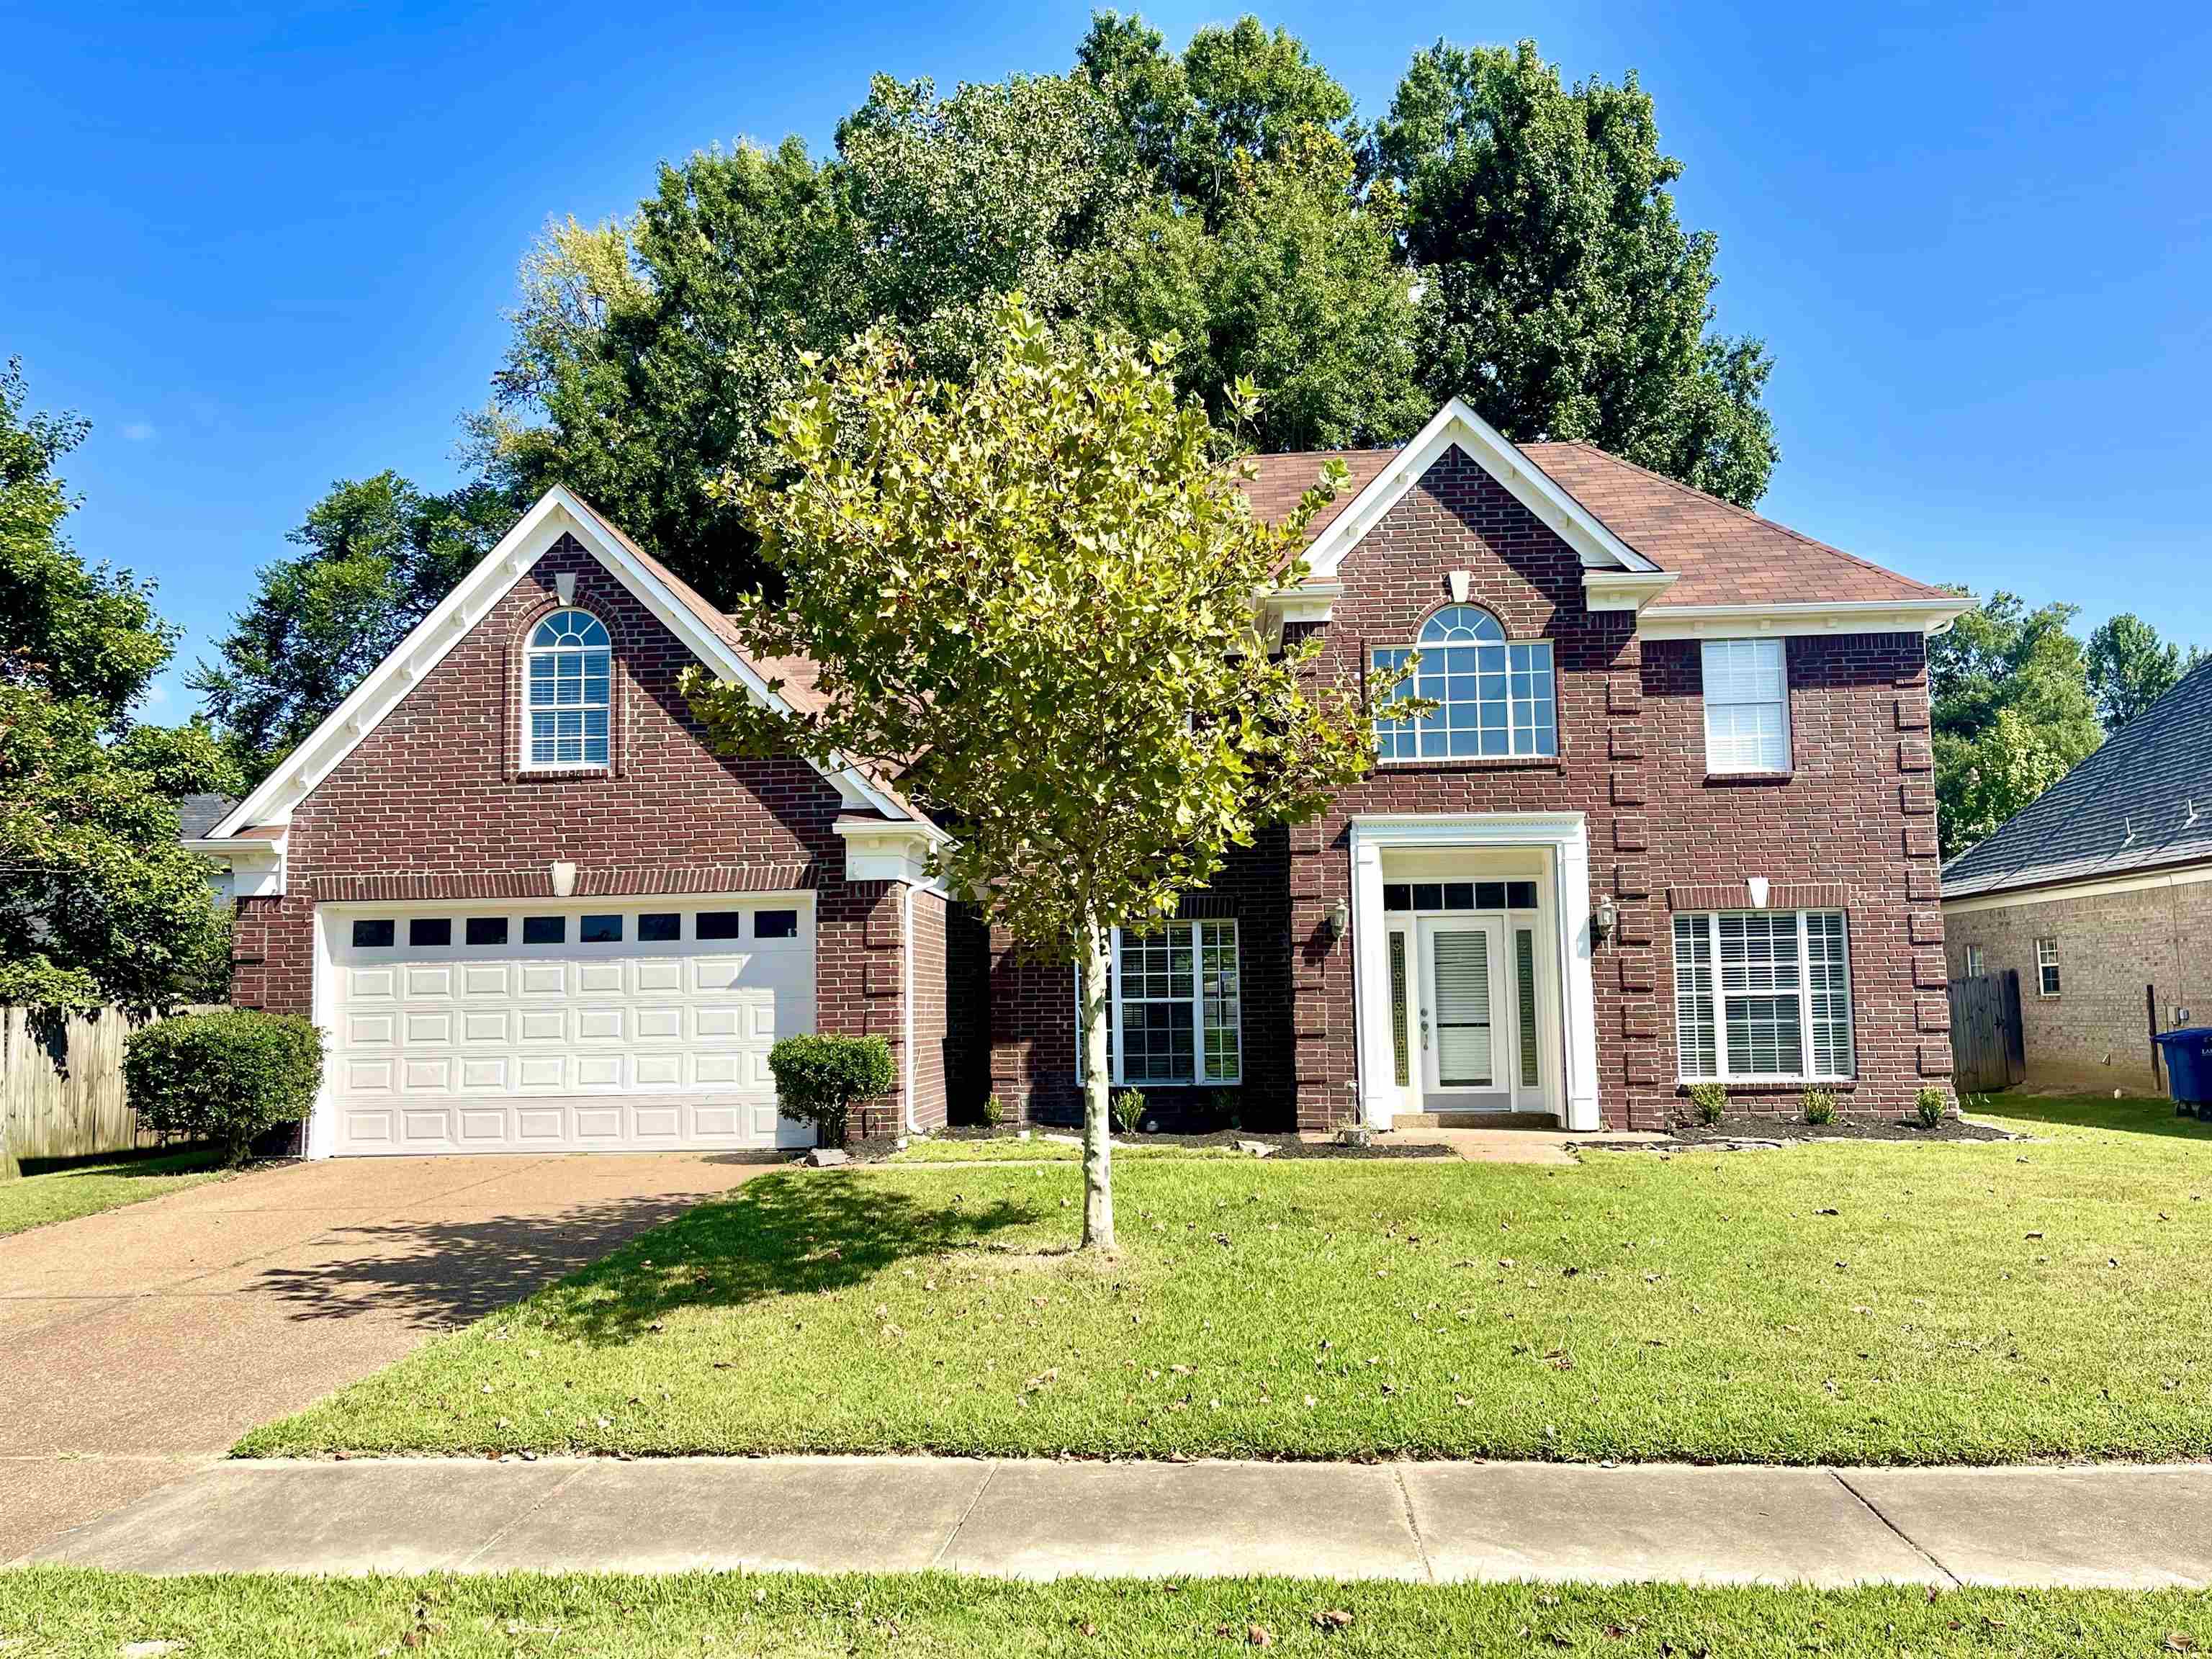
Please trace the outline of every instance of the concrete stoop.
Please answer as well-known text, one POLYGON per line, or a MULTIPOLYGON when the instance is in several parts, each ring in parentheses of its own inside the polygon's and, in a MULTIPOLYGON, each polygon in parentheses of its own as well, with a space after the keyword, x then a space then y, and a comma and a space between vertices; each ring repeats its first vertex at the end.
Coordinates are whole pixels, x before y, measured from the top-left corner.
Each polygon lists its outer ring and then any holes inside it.
POLYGON ((2212 1465, 1908 1469, 1453 1463, 1087 1462, 888 1457, 221 1462, 44 1547, 31 1559, 144 1572, 672 1571, 696 1569, 836 1572, 936 1570, 1011 1578, 1279 1575, 1423 1582, 1511 1581, 2199 1588, 2212 1584, 2212 1465))

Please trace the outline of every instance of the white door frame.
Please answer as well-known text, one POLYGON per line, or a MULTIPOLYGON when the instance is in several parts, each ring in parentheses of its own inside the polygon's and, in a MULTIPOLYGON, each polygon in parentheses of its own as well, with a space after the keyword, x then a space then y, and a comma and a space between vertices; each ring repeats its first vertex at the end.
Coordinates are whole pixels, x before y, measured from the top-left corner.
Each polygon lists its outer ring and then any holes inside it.
POLYGON ((1587 821, 1582 813, 1452 814, 1357 814, 1349 823, 1355 1008, 1356 1090, 1364 1123, 1387 1130, 1401 1104, 1395 1078, 1382 856, 1384 848, 1532 848, 1547 857, 1554 894, 1555 959, 1563 969, 1559 1063, 1565 1128, 1592 1131, 1599 1127, 1594 978, 1589 926, 1589 858, 1587 821))

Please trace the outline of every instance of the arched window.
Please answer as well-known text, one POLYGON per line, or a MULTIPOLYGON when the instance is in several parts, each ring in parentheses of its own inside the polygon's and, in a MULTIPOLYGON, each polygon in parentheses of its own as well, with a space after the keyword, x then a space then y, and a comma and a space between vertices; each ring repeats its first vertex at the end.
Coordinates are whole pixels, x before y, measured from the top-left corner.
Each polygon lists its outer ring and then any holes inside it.
POLYGON ((532 630, 526 654, 525 702, 527 721, 527 764, 532 768, 598 767, 609 764, 611 647, 608 631, 598 618, 581 610, 566 609, 547 617, 532 630))
POLYGON ((1414 646, 1375 649, 1371 658, 1377 669, 1399 669, 1418 651, 1420 659, 1412 679, 1401 682, 1394 696, 1431 700, 1438 706, 1430 714, 1406 719, 1387 719, 1388 708, 1379 712, 1376 727, 1380 756, 1383 762, 1558 754, 1557 724, 1552 646, 1548 641, 1510 643, 1498 618, 1478 606, 1461 605, 1444 607, 1427 619, 1414 646))

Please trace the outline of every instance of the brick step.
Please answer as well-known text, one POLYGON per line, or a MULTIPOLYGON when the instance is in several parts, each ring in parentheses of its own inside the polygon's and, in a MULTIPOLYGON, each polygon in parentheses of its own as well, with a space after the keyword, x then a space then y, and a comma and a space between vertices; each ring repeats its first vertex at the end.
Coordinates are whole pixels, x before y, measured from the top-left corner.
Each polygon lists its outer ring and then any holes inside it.
POLYGON ((1470 1109, 1393 1114, 1392 1128, 1457 1128, 1558 1129, 1559 1121, 1549 1113, 1470 1109))

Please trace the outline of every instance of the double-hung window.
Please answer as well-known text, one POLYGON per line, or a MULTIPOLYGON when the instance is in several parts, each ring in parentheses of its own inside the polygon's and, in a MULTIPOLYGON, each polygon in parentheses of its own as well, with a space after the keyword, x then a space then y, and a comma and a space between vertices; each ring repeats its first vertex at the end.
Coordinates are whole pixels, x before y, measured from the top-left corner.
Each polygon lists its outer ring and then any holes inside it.
POLYGON ((1792 766, 1784 641, 1778 638, 1711 640, 1703 644, 1702 673, 1708 773, 1788 773, 1792 766))
MULTIPOLYGON (((1109 1043, 1109 1079, 1117 1085, 1228 1085, 1241 1082, 1241 1004, 1237 927, 1234 921, 1173 921, 1142 933, 1115 931, 1112 943, 1109 1043)), ((1078 1078, 1083 1078, 1081 971, 1078 969, 1076 996, 1078 1078)))
POLYGON ((525 684, 527 764, 530 768, 603 767, 608 766, 611 700, 611 640, 604 623, 586 611, 567 608, 545 617, 532 631, 527 650, 525 684))
POLYGON ((2047 999, 2057 998, 2061 994, 2061 979, 2057 939, 2054 936, 2035 939, 2039 996, 2047 999))
POLYGON ((1547 640, 1510 643, 1497 617, 1476 605, 1447 605, 1428 618, 1413 646, 1376 648, 1370 658, 1376 671, 1400 671, 1418 653, 1420 659, 1410 680, 1401 681, 1375 720, 1378 754, 1383 762, 1558 755, 1557 717, 1552 645, 1547 640), (1429 714, 1400 719, 1388 717, 1398 697, 1431 700, 1437 706, 1429 714))
POLYGON ((1679 1077, 1685 1082, 1747 1079, 1839 1081, 1851 1078, 1854 1064, 1846 926, 1843 913, 1829 911, 1683 913, 1673 920, 1679 1077))

